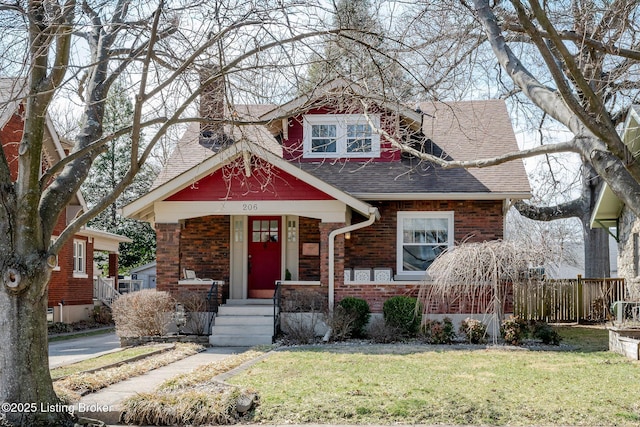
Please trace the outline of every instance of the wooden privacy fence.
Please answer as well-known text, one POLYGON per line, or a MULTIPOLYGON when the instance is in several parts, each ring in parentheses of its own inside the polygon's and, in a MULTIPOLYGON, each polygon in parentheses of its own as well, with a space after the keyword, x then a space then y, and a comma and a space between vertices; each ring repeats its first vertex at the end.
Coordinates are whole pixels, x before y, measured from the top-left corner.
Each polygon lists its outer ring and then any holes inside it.
POLYGON ((514 314, 528 320, 542 320, 548 322, 602 322, 613 318, 610 310, 612 302, 624 300, 626 295, 624 278, 608 278, 586 279, 579 276, 575 279, 549 280, 534 281, 514 285, 514 314))

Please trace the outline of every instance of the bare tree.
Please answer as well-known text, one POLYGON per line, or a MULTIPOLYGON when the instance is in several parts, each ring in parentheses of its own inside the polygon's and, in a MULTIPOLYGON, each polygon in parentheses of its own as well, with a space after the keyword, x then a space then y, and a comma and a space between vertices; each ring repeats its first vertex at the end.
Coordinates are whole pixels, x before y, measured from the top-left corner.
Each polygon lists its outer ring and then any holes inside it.
MULTIPOLYGON (((523 203, 517 205, 519 211, 528 217, 545 220, 577 216, 583 224, 587 255, 600 252, 598 259, 587 259, 587 274, 606 275, 609 268, 606 253, 597 249, 608 247, 607 230, 589 230, 589 220, 602 179, 636 216, 640 213, 640 167, 629 147, 622 142, 619 132, 631 105, 637 102, 640 82, 637 73, 640 50, 638 35, 638 1, 584 1, 568 0, 549 2, 515 0, 491 2, 487 0, 455 0, 442 2, 421 2, 412 12, 417 34, 426 34, 421 40, 439 40, 431 22, 456 23, 450 30, 441 32, 440 39, 448 40, 451 46, 468 46, 464 60, 457 61, 455 68, 446 68, 442 81, 458 81, 458 90, 450 86, 449 92, 455 96, 498 94, 512 99, 515 104, 534 106, 539 123, 561 129, 572 136, 566 140, 552 141, 499 157, 462 162, 450 162, 423 155, 425 159, 438 162, 445 167, 486 167, 519 158, 562 153, 577 153, 584 164, 582 189, 577 198, 557 205, 539 208, 523 203), (459 75, 466 75, 468 83, 461 82, 459 75), (490 47, 492 54, 488 56, 486 46, 490 47)), ((447 56, 444 51, 440 51, 432 60, 447 56)), ((424 42, 413 46, 427 47, 424 42)))
POLYGON ((235 97, 249 100, 257 83, 271 84, 273 89, 284 87, 304 65, 306 46, 311 46, 319 35, 327 35, 314 13, 314 4, 277 1, 246 2, 239 0, 217 1, 119 1, 64 0, 52 1, 20 0, 0 3, 0 18, 3 34, 3 44, 0 53, 0 73, 15 76, 10 103, 3 105, 3 110, 19 104, 24 123, 17 159, 4 152, 0 156, 0 271, 2 280, 0 302, 0 402, 33 403, 33 410, 16 412, 2 411, 1 418, 12 425, 68 425, 72 417, 64 412, 46 410, 59 402, 54 392, 49 372, 46 327, 47 286, 58 252, 66 241, 94 216, 112 204, 132 181, 159 141, 176 126, 192 120, 202 120, 190 115, 203 87, 219 81, 231 86, 235 97), (104 197, 74 219, 51 245, 50 239, 58 218, 86 178, 93 162, 111 140, 125 134, 130 135, 129 166, 121 181, 104 197), (58 163, 42 166, 46 119, 53 102, 60 97, 66 99, 66 111, 79 110, 79 123, 70 154, 58 163), (106 100, 116 78, 134 95, 132 125, 107 130, 103 125, 106 100), (210 67, 207 80, 200 82, 198 71, 210 67), (18 177, 13 179, 9 162, 17 163, 18 177), (140 145, 143 131, 148 144, 140 145))

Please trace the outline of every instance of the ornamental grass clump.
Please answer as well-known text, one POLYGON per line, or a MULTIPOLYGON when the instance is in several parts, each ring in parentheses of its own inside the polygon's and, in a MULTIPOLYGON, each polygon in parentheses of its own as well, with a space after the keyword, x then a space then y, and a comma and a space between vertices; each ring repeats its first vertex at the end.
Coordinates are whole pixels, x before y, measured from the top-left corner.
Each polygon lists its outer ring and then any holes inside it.
POLYGON ((459 329, 459 333, 466 337, 466 341, 471 344, 481 344, 486 342, 487 332, 487 327, 481 320, 471 318, 467 318, 461 322, 459 329))

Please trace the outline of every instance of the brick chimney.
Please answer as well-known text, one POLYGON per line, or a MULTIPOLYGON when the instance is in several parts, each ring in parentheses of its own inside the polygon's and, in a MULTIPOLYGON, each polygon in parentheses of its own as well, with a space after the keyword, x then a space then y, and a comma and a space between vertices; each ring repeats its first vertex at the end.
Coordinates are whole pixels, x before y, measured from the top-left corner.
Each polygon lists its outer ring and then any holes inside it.
MULTIPOLYGON (((201 91, 199 113, 201 118, 211 119, 213 122, 201 122, 200 127, 200 143, 204 146, 216 151, 231 141, 224 131, 225 105, 225 85, 224 78, 221 76, 216 78, 209 84, 203 87, 201 91)), ((207 65, 199 71, 200 82, 202 86, 206 80, 218 73, 218 68, 213 65, 207 65)))

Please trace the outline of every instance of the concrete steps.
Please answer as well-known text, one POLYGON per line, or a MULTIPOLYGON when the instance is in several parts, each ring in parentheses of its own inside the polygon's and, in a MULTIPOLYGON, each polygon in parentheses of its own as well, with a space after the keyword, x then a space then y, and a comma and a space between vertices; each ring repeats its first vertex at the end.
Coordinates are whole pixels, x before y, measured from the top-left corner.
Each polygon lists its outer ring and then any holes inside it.
POLYGON ((274 317, 273 302, 269 299, 249 299, 247 300, 228 300, 226 304, 220 306, 216 316, 209 341, 212 346, 250 346, 268 344, 272 343, 274 317))

